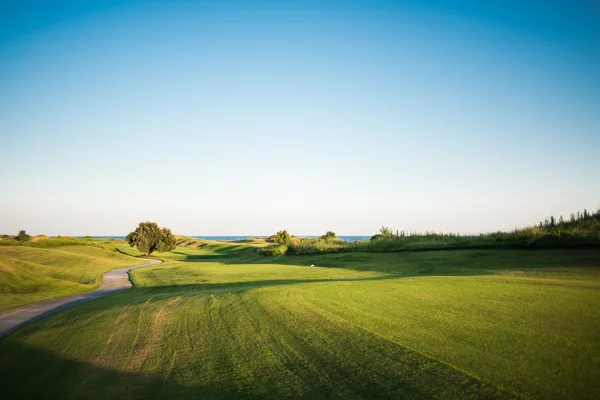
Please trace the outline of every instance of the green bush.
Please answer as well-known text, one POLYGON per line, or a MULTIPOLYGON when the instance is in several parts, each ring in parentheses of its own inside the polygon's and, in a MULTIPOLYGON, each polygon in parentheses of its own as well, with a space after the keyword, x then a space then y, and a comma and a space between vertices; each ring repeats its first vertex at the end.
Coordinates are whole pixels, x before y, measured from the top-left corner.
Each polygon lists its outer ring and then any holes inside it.
POLYGON ((286 229, 281 231, 277 232, 276 236, 275 234, 273 239, 275 243, 283 244, 287 244, 290 240, 290 236, 286 229))
POLYGON ((336 233, 332 231, 327 231, 324 235, 320 236, 319 239, 326 240, 336 240, 337 238, 336 233))
POLYGON ((334 240, 330 240, 310 238, 298 238, 290 240, 288 244, 288 250, 286 254, 300 255, 322 253, 332 253, 344 251, 346 247, 346 242, 338 239, 334 240))
POLYGON ((271 256, 287 254, 286 253, 288 246, 284 244, 280 244, 278 245, 270 246, 258 248, 258 252, 263 255, 266 256, 271 256))
POLYGON ((0 246, 18 246, 22 244, 17 240, 13 238, 9 239, 0 239, 0 246))

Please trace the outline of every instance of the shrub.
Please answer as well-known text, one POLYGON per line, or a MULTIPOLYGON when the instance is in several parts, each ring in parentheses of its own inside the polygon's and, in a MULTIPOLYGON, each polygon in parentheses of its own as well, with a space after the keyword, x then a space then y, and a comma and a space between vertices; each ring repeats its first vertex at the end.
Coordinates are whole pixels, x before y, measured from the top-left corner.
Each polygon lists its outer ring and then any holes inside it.
POLYGON ((319 240, 320 239, 325 240, 332 240, 337 239, 336 234, 332 231, 327 231, 324 235, 320 236, 319 240))
POLYGON ((25 230, 20 230, 16 237, 17 240, 21 243, 25 243, 31 241, 31 236, 27 234, 25 230))
POLYGON ((258 248, 258 252, 263 255, 266 256, 270 256, 281 255, 285 254, 288 248, 288 246, 284 244, 281 244, 277 245, 258 248))
POLYGON ((287 244, 290 240, 290 236, 286 229, 281 231, 277 232, 276 236, 275 234, 273 239, 275 243, 283 244, 287 244))
POLYGON ((371 240, 386 239, 392 238, 395 236, 394 235, 391 229, 387 227, 385 227, 381 226, 379 233, 371 237, 371 240))
POLYGON ((330 240, 310 238, 291 239, 288 245, 288 250, 286 254, 300 255, 320 253, 332 253, 344 251, 347 243, 338 239, 334 240, 330 240))

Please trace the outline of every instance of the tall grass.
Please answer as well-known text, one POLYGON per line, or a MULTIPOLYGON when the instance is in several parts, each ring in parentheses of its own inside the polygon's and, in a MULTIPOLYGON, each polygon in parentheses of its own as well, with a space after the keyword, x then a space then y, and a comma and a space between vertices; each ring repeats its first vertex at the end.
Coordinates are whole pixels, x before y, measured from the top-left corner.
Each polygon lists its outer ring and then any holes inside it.
POLYGON ((346 252, 380 252, 434 250, 467 249, 490 248, 573 248, 600 247, 600 209, 595 213, 588 213, 585 209, 583 213, 572 214, 570 220, 565 220, 561 217, 557 220, 552 216, 536 225, 514 230, 510 232, 498 232, 475 235, 461 235, 454 233, 441 233, 429 232, 421 233, 398 231, 394 234, 391 229, 383 227, 380 232, 368 240, 359 241, 348 243, 337 239, 333 240, 300 238, 292 239, 288 244, 287 254, 299 255, 325 253, 346 252))
POLYGON ((330 253, 342 251, 346 251, 347 243, 339 239, 306 238, 293 238, 288 242, 286 254, 292 254, 297 255, 321 253, 330 253))
POLYGON ((279 245, 266 246, 257 248, 257 251, 261 254, 267 256, 271 256, 287 254, 286 253, 288 249, 288 246, 284 244, 277 244, 279 245))

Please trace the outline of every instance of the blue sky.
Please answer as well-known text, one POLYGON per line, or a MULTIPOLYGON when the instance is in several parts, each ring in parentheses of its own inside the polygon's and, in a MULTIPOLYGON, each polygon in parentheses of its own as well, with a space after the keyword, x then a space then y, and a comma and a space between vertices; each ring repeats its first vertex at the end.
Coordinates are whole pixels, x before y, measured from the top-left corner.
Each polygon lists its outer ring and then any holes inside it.
POLYGON ((329 229, 341 234, 373 234, 384 224, 394 229, 475 232, 503 230, 533 223, 547 216, 600 208, 600 8, 594 0, 551 1, 221 1, 25 1, 0 3, 0 233, 15 233, 20 229, 53 235, 123 235, 143 220, 154 220, 178 233, 195 235, 268 234, 284 228, 295 234, 320 234, 329 229))

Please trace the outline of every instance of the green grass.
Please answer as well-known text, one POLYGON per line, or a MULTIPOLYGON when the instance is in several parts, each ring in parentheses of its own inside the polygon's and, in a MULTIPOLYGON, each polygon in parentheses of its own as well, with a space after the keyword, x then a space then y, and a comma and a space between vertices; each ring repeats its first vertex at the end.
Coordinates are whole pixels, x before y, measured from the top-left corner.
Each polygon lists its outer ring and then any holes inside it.
POLYGON ((104 272, 121 267, 142 264, 144 260, 139 260, 97 247, 85 246, 69 246, 61 247, 47 246, 42 248, 26 246, 1 246, 0 251, 0 311, 6 310, 44 300, 88 292, 97 288, 104 272))
MULTIPOLYGON (((406 398, 477 399, 540 398, 544 399, 595 398, 600 389, 600 250, 479 250, 389 253, 344 253, 320 255, 263 257, 248 243, 194 243, 160 255, 166 263, 132 271, 136 289, 66 310, 15 331, 0 341, 0 372, 3 378, 2 394, 7 398, 170 398, 406 398)), ((109 244, 135 255, 136 251, 118 242, 109 244)))

